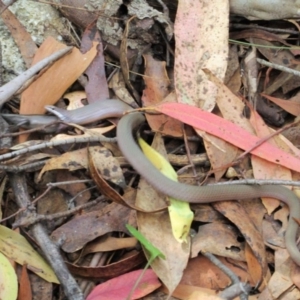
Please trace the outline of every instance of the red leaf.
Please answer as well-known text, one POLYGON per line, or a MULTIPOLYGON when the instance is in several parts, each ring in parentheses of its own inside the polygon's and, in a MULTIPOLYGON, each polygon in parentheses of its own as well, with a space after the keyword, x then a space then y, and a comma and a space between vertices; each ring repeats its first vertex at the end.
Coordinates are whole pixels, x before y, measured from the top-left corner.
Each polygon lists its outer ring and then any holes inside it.
MULTIPOLYGON (((137 270, 117 277, 95 287, 91 293, 88 296, 86 300, 108 300, 106 299, 115 300, 124 300, 129 294, 132 288, 135 284, 138 278, 143 271, 144 270, 137 270)), ((156 275, 152 269, 148 269, 144 274, 133 294, 131 299, 138 299, 150 293, 162 285, 161 284, 156 275)))
MULTIPOLYGON (((260 141, 260 138, 251 134, 233 123, 218 116, 193 106, 179 103, 163 103, 154 107, 154 109, 169 116, 179 120, 196 128, 200 129, 225 140, 226 141, 244 150, 250 149, 260 141)), ((251 153, 268 161, 281 165, 295 171, 300 172, 300 160, 299 158, 281 150, 267 142, 266 142, 251 151, 251 153)))

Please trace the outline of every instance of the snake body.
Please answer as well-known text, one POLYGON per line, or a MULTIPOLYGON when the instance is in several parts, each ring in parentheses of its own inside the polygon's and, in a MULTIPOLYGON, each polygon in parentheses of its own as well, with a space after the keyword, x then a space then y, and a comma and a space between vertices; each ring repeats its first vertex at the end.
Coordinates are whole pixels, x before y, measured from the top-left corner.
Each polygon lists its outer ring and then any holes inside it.
POLYGON ((128 161, 138 173, 145 178, 148 183, 152 185, 155 189, 168 196, 191 203, 209 203, 228 200, 245 200, 253 198, 264 197, 276 198, 289 206, 290 212, 288 225, 285 236, 286 247, 291 257, 296 264, 300 266, 300 253, 296 244, 296 239, 298 226, 295 220, 300 218, 300 203, 298 197, 291 191, 283 186, 267 185, 239 185, 217 186, 195 186, 173 181, 164 176, 144 155, 140 148, 136 145, 132 132, 137 127, 146 120, 141 113, 132 113, 122 117, 117 128, 117 137, 119 148, 128 161))
POLYGON ((117 138, 120 149, 125 157, 135 170, 151 184, 155 189, 164 194, 190 203, 208 203, 229 200, 242 200, 260 197, 266 197, 275 198, 283 202, 289 206, 290 212, 288 226, 285 235, 285 239, 286 247, 291 257, 296 264, 300 267, 300 253, 296 244, 298 226, 295 220, 300 218, 300 203, 298 197, 291 191, 283 186, 265 185, 261 186, 257 185, 197 186, 193 186, 173 181, 164 176, 144 155, 134 140, 133 132, 145 119, 142 113, 134 112, 123 116, 124 112, 132 109, 129 106, 118 100, 106 100, 97 102, 75 110, 69 111, 57 108, 53 106, 46 106, 47 110, 55 115, 61 120, 65 122, 81 124, 87 124, 102 119, 114 117, 121 117, 117 127, 117 138))

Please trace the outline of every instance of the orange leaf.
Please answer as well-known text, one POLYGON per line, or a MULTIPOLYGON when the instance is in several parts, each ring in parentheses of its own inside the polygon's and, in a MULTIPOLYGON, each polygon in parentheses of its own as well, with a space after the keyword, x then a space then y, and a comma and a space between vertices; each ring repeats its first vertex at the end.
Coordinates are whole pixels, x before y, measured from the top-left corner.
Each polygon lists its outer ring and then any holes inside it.
POLYGON ((294 97, 289 100, 283 100, 279 98, 274 97, 264 94, 260 94, 264 97, 276 104, 283 109, 291 114, 295 116, 298 116, 300 113, 300 103, 296 101, 296 98, 299 102, 299 95, 298 95, 294 97))
MULTIPOLYGON (((195 107, 179 103, 163 103, 153 108, 158 111, 181 121, 194 127, 200 129, 225 140, 230 143, 244 150, 248 150, 257 144, 261 139, 253 135, 229 121, 208 112, 195 107)), ((266 160, 286 167, 297 172, 300 172, 300 159, 288 153, 283 151, 267 142, 266 142, 251 151, 251 153, 266 160)))
MULTIPOLYGON (((22 93, 20 111, 21 114, 40 114, 45 112, 44 105, 55 104, 67 89, 86 69, 95 56, 97 51, 96 48, 96 44, 94 44, 92 49, 83 55, 78 49, 74 48, 71 53, 70 53, 54 63, 22 93)), ((64 44, 58 42, 50 37, 46 39, 38 50, 33 60, 33 64, 39 61, 57 51, 66 47, 64 44)))

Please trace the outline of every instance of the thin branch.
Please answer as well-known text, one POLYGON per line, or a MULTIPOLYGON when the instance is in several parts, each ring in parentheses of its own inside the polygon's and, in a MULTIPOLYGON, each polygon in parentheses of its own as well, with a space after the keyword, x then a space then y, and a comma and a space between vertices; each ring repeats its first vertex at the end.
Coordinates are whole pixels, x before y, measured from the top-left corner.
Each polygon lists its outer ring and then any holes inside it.
POLYGON ((0 161, 13 158, 20 155, 47 148, 50 148, 58 146, 71 144, 82 143, 103 142, 116 143, 118 139, 114 138, 107 138, 103 136, 91 136, 89 137, 76 137, 65 140, 61 140, 46 142, 41 144, 28 147, 9 153, 3 154, 5 155, 0 155, 0 161))
POLYGON ((300 72, 294 69, 293 69, 280 65, 268 62, 268 61, 258 58, 257 57, 257 61, 261 64, 271 68, 275 69, 292 74, 296 76, 300 76, 300 72))
POLYGON ((236 180, 224 182, 221 182, 210 184, 207 185, 235 185, 240 184, 259 185, 276 185, 295 186, 300 186, 300 182, 299 181, 285 180, 280 180, 272 179, 268 180, 254 179, 245 179, 241 180, 236 180))
MULTIPOLYGON (((241 284, 241 283, 237 275, 212 254, 207 252, 200 252, 207 258, 220 269, 223 273, 227 275, 233 283, 234 284, 241 284)), ((248 294, 247 290, 249 289, 243 289, 240 294, 240 298, 241 300, 245 300, 248 299, 248 294)), ((251 287, 250 288, 251 290, 251 287)))
MULTIPOLYGON (((84 298, 82 293, 76 281, 72 276, 62 258, 58 248, 53 242, 50 238, 46 232, 45 228, 40 224, 35 224, 30 227, 35 239, 38 243, 42 250, 45 256, 52 267, 61 284, 64 291, 65 295, 68 299, 77 300, 83 300, 84 298)), ((34 218, 36 214, 35 210, 31 203, 27 188, 27 183, 24 174, 12 174, 10 173, 8 174, 14 194, 16 202, 20 208, 25 208, 30 206, 33 208, 30 210, 26 210, 23 215, 30 218, 34 218)))
POLYGON ((72 47, 67 47, 65 48, 60 50, 49 56, 37 63, 26 71, 21 74, 0 88, 0 107, 6 102, 11 99, 12 96, 26 84, 26 82, 45 67, 50 64, 54 62, 72 50, 72 47))
POLYGON ((18 228, 16 227, 24 226, 26 227, 34 224, 41 221, 52 221, 57 219, 62 218, 68 217, 84 209, 86 209, 93 206, 106 199, 108 199, 104 196, 101 196, 96 199, 87 203, 77 206, 74 208, 66 211, 48 215, 43 215, 41 214, 37 215, 33 218, 21 218, 18 220, 13 224, 13 228, 18 228))

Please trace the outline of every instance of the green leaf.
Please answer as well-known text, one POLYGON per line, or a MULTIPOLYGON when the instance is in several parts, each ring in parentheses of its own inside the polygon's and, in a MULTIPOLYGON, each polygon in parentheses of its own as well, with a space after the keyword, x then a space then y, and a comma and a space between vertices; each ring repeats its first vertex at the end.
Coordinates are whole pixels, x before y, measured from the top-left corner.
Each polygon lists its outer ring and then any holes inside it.
POLYGON ((150 256, 149 263, 151 263, 155 258, 159 257, 163 259, 165 259, 165 255, 157 248, 150 243, 141 233, 132 226, 128 224, 127 223, 126 227, 131 234, 141 243, 148 252, 150 256))
POLYGON ((18 289, 18 282, 16 274, 14 269, 9 261, 6 256, 4 256, 1 252, 0 254, 0 280, 1 284, 0 291, 0 299, 7 300, 13 300, 17 299, 18 289))
POLYGON ((9 258, 13 260, 22 265, 25 263, 30 267, 32 271, 42 278, 49 282, 59 283, 58 279, 52 269, 44 259, 34 249, 23 236, 16 232, 4 226, 0 225, 0 251, 4 254, 9 258))

